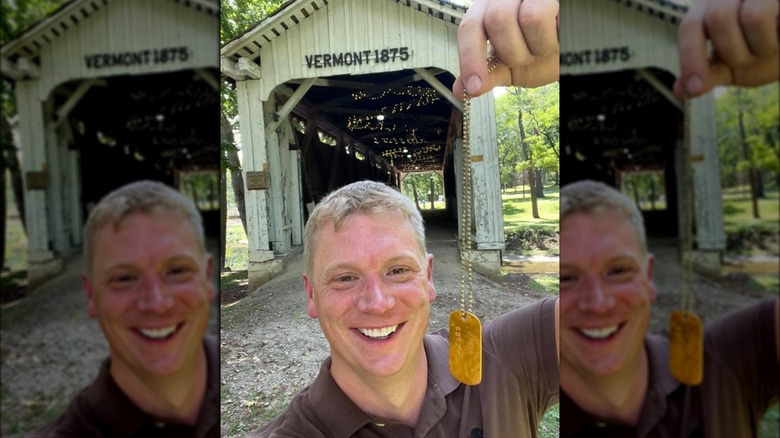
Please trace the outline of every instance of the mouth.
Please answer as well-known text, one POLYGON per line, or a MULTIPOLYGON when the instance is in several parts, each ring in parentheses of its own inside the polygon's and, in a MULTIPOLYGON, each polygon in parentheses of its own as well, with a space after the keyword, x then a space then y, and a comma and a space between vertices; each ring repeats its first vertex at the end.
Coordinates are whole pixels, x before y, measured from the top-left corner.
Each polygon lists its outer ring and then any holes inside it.
POLYGON ((599 341, 603 341, 611 339, 623 326, 625 324, 617 324, 613 325, 596 328, 580 328, 575 330, 584 337, 590 340, 599 341))
POLYGON ((394 325, 378 328, 358 328, 357 330, 365 337, 374 340, 384 340, 389 338, 396 332, 400 325, 396 324, 394 325))
POLYGON ((176 324, 168 326, 163 327, 151 328, 136 328, 134 331, 142 337, 148 340, 155 341, 164 341, 169 339, 173 337, 179 330, 183 325, 183 323, 176 325, 176 324))

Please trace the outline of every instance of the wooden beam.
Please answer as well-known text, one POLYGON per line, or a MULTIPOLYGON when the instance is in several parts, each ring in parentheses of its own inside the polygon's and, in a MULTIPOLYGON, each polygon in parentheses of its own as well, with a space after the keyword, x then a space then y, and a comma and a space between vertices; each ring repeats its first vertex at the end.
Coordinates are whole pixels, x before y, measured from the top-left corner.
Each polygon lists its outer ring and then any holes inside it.
POLYGON ((220 86, 218 80, 212 75, 204 69, 196 69, 195 71, 197 75, 213 88, 218 91, 220 91, 220 86))
POLYGON ((236 65, 236 68, 239 72, 252 79, 262 79, 262 70, 259 65, 258 65, 251 60, 244 57, 240 57, 236 65))
POLYGON ((644 68, 640 68, 635 70, 637 74, 650 84, 652 86, 671 103, 681 111, 683 111, 683 105, 681 101, 674 96, 673 92, 652 73, 644 68))
POLYGON ((438 92, 455 107, 459 109, 462 113, 463 109, 463 105, 461 101, 455 97, 451 90, 443 84, 429 71, 423 68, 415 68, 414 71, 418 74, 438 92))
POLYGON ((54 122, 49 126, 53 130, 58 128, 60 124, 64 121, 72 110, 85 95, 93 85, 94 85, 99 81, 96 79, 89 79, 81 82, 77 88, 69 97, 63 105, 56 110, 54 122))
POLYGON ((302 85, 298 87, 293 94, 282 107, 275 114, 275 118, 272 122, 268 124, 265 131, 266 135, 274 131, 286 118, 292 110, 300 101, 304 96, 306 92, 310 89, 317 78, 308 78, 302 85))
MULTIPOLYGON (((404 86, 424 79, 420 74, 415 74, 397 80, 374 89, 366 93, 365 99, 366 98, 379 94, 387 90, 404 86)), ((339 106, 345 103, 350 103, 354 100, 350 94, 330 101, 319 104, 315 109, 320 110, 333 106, 339 106)), ((430 72, 435 75, 442 73, 445 70, 437 69, 432 69, 430 72)))
POLYGON ((223 74, 235 80, 243 80, 246 76, 241 72, 237 69, 237 63, 228 58, 223 56, 221 59, 220 69, 223 74))
MULTIPOLYGON (((373 83, 328 79, 318 78, 313 85, 316 86, 321 86, 338 88, 359 89, 368 89, 379 86, 379 84, 373 83)), ((287 83, 300 84, 304 83, 307 80, 303 79, 295 79, 287 82, 287 83)))

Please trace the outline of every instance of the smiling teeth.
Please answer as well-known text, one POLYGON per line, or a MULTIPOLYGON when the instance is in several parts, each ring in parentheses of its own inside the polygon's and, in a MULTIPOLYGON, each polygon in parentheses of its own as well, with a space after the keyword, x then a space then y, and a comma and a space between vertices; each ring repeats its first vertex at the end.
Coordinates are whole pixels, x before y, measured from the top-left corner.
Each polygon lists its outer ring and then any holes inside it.
POLYGON ((155 339, 160 339, 164 338, 168 336, 176 330, 176 326, 174 324, 173 326, 160 328, 156 329, 138 329, 144 336, 155 339))
POLYGON ((587 337, 597 339, 603 339, 608 337, 617 331, 618 327, 617 325, 596 329, 581 329, 582 333, 586 335, 587 337))
POLYGON ((374 329, 369 328, 365 329, 358 329, 362 334, 370 338, 375 339, 385 339, 391 334, 397 330, 398 325, 395 325, 386 327, 382 328, 374 329))

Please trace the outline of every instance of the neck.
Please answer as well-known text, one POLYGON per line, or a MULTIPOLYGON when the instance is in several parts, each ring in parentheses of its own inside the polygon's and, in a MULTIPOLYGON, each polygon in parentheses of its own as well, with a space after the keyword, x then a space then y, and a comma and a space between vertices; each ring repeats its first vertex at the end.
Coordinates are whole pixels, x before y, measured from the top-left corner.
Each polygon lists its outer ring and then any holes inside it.
POLYGON ((409 370, 400 372, 395 375, 387 377, 377 377, 366 375, 356 375, 352 370, 337 366, 334 362, 331 366, 331 374, 338 385, 351 400, 366 413, 373 417, 385 419, 410 425, 415 425, 419 417, 427 388, 427 357, 421 344, 421 351, 409 370))
POLYGON ((208 369, 205 349, 201 348, 196 358, 191 365, 177 371, 174 375, 162 377, 158 376, 142 375, 123 368, 119 361, 112 361, 110 369, 112 377, 122 391, 143 411, 157 418, 174 421, 192 426, 196 424, 198 415, 206 390, 208 369))
POLYGON ((625 371, 609 376, 595 376, 588 374, 581 374, 561 363, 561 387, 566 393, 582 410, 601 419, 615 421, 633 426, 637 424, 648 387, 648 379, 649 373, 647 353, 642 349, 639 357, 634 366, 624 367, 625 371))

